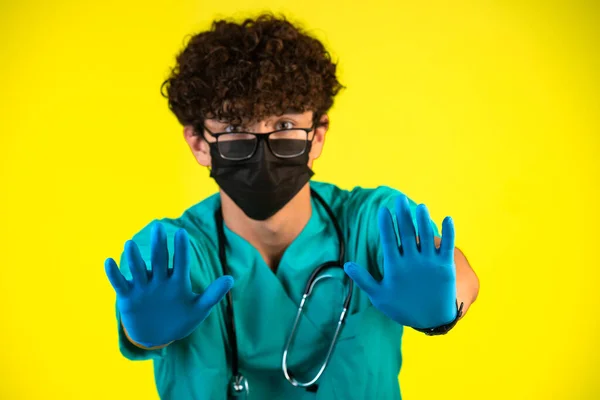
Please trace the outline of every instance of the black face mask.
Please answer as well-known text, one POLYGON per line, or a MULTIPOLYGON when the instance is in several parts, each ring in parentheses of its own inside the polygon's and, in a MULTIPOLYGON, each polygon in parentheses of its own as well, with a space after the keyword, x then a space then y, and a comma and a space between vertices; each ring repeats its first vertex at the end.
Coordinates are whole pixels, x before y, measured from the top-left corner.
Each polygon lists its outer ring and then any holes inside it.
POLYGON ((210 143, 210 149, 212 164, 210 175, 222 189, 248 217, 254 220, 266 220, 278 212, 301 190, 314 174, 307 164, 309 159, 310 143, 309 141, 306 150, 302 155, 293 158, 281 159, 272 154, 265 141, 260 141, 255 153, 250 159, 241 161, 233 161, 222 158, 218 151, 216 143, 210 143))

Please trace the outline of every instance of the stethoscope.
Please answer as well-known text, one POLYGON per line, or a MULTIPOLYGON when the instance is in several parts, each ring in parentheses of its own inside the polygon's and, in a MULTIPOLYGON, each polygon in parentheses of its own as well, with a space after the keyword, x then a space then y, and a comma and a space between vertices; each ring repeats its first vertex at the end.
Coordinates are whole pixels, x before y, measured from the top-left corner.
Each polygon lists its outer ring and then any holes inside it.
MULTIPOLYGON (((347 311, 351 300, 353 289, 353 283, 350 278, 348 290, 333 338, 328 349, 325 359, 315 377, 307 382, 301 382, 295 379, 287 364, 289 349, 293 341, 306 301, 311 294, 316 283, 327 278, 332 278, 331 275, 318 275, 328 268, 342 268, 345 257, 345 247, 343 235, 337 220, 331 209, 320 195, 311 188, 311 195, 318 200, 329 216, 335 228, 339 245, 339 260, 326 262, 317 267, 308 279, 293 325, 283 352, 282 361, 282 370, 286 379, 293 385, 297 387, 303 387, 312 392, 316 392, 319 387, 316 383, 326 369, 343 324, 347 315, 347 311)), ((239 357, 233 306, 232 291, 227 292, 227 318, 226 322, 231 350, 232 377, 229 386, 229 395, 236 397, 249 393, 249 387, 248 380, 239 372, 239 357)), ((220 207, 215 214, 219 246, 219 256, 224 275, 230 275, 226 258, 225 243, 226 239, 224 232, 222 211, 220 207)))

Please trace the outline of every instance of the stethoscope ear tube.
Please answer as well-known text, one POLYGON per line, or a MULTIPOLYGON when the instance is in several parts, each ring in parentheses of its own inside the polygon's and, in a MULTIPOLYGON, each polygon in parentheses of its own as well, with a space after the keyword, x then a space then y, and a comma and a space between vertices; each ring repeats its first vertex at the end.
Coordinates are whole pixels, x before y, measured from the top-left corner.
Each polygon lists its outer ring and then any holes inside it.
POLYGON ((328 275, 317 277, 318 273, 328 268, 339 267, 336 262, 324 264, 315 270, 311 276, 308 283, 299 306, 296 316, 283 353, 282 362, 282 369, 285 377, 291 384, 297 387, 303 387, 310 391, 317 391, 316 383, 326 369, 346 317, 347 316, 348 306, 351 300, 353 288, 352 280, 350 278, 349 290, 344 302, 344 306, 340 315, 334 335, 331 341, 324 361, 314 378, 307 382, 301 382, 297 380, 289 369, 287 363, 288 355, 290 347, 295 337, 296 332, 306 301, 311 294, 314 286, 320 280, 332 277, 328 275))

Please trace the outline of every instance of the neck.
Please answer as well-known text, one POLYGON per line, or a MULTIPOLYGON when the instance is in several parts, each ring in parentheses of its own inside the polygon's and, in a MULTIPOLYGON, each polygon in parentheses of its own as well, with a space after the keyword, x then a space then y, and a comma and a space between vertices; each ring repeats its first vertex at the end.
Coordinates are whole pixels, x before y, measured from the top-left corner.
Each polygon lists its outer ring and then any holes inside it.
POLYGON ((308 182, 295 197, 278 212, 267 220, 258 221, 248 218, 238 206, 222 190, 220 194, 224 221, 228 228, 246 240, 257 249, 269 267, 275 271, 280 260, 285 250, 300 233, 308 222, 312 214, 310 187, 308 182))

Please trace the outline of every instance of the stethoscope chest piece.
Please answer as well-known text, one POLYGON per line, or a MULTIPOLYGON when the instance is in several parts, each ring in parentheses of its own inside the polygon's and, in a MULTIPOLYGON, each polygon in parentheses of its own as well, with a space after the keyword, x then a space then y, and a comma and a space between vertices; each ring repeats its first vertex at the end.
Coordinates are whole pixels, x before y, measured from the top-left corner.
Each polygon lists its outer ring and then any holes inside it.
POLYGON ((244 393, 249 394, 249 389, 248 380, 242 375, 238 375, 233 377, 230 383, 230 392, 231 396, 236 397, 242 396, 244 393))

